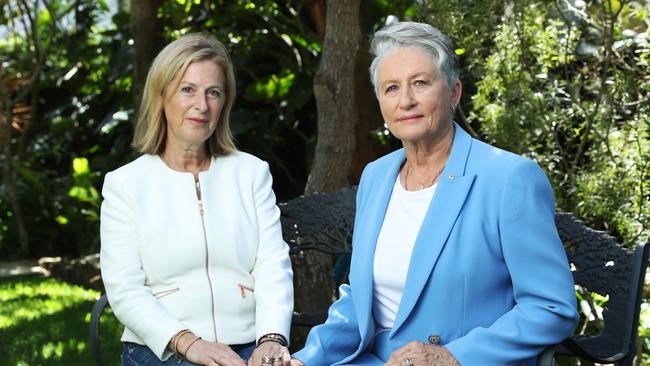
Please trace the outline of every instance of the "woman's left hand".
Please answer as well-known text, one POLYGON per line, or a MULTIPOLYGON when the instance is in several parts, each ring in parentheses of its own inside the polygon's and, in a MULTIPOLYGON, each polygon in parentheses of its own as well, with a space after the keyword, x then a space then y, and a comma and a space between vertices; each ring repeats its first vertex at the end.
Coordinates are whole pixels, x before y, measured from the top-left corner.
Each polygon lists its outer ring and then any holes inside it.
POLYGON ((429 344, 425 344, 421 342, 414 341, 392 353, 390 358, 384 366, 461 366, 450 352, 445 347, 429 344))
POLYGON ((276 342, 271 341, 267 341, 258 346, 254 351, 251 357, 248 361, 248 366, 290 366, 290 354, 287 348, 276 342))

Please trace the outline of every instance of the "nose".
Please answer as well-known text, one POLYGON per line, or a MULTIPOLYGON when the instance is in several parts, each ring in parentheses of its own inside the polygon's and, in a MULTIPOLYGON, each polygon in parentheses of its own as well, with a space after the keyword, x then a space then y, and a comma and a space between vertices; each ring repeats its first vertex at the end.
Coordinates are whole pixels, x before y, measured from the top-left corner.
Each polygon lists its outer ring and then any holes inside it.
POLYGON ((199 111, 204 113, 207 109, 208 105, 207 101, 207 97, 205 94, 201 93, 197 93, 194 99, 194 108, 199 111))
POLYGON ((401 89, 401 92, 399 98, 399 104, 400 108, 407 110, 412 108, 415 104, 416 102, 413 96, 413 93, 411 88, 410 87, 406 87, 401 89))

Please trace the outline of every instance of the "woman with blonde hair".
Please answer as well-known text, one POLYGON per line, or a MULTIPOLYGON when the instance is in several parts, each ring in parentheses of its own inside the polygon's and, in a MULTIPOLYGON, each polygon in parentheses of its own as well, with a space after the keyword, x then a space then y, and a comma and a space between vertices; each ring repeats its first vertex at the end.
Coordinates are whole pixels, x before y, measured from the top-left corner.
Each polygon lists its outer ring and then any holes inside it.
POLYGON ((146 81, 133 143, 134 148, 143 154, 139 158, 106 175, 103 188, 104 199, 101 209, 101 270, 109 302, 116 316, 124 326, 122 365, 194 365, 251 366, 288 364, 287 342, 293 307, 292 271, 287 246, 283 239, 268 164, 251 155, 237 151, 229 128, 229 114, 235 98, 235 81, 233 67, 225 47, 211 35, 189 34, 167 45, 154 60, 146 81))

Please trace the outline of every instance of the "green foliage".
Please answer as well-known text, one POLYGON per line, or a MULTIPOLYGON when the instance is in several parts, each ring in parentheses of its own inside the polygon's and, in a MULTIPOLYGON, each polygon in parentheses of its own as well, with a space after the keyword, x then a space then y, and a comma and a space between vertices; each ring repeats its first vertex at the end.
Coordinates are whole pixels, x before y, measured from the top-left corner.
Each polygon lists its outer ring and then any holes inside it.
POLYGON ((4 184, 0 192, 0 253, 3 258, 64 254, 73 255, 96 252, 99 244, 97 226, 99 195, 96 187, 101 185, 101 176, 96 172, 75 172, 72 167, 77 158, 83 157, 91 168, 103 171, 114 168, 129 158, 128 137, 131 127, 127 120, 114 118, 115 113, 130 109, 131 50, 127 43, 128 18, 117 14, 113 19, 114 23, 107 27, 97 25, 100 19, 106 16, 107 7, 103 1, 63 1, 5 2, 0 6, 1 13, 9 21, 0 26, 0 31, 6 34, 0 43, 0 52, 3 67, 0 71, 0 88, 6 91, 0 94, 0 105, 9 109, 16 125, 7 133, 2 133, 0 165, 5 164, 10 168, 3 171, 4 180, 13 182, 13 191, 4 184), (24 224, 29 235, 27 252, 16 250, 21 239, 18 228, 18 216, 10 202, 14 198, 22 209, 24 224), (29 19, 35 19, 35 31, 25 31, 29 19))
MULTIPOLYGON (((46 255, 79 255, 95 252, 99 249, 98 224, 100 190, 105 172, 115 169, 134 157, 129 145, 134 117, 132 88, 133 49, 129 14, 121 9, 109 19, 105 1, 41 0, 30 2, 12 0, 0 3, 0 110, 0 165, 10 167, 2 173, 6 183, 0 184, 0 255, 4 258, 36 257, 46 255), (1 117, 7 113, 3 106, 8 104, 16 124, 9 127, 1 117), (80 174, 73 169, 81 160, 88 163, 88 172, 80 174), (29 31, 30 19, 36 19, 36 33, 29 31)), ((190 1, 166 0, 157 15, 165 27, 163 37, 169 41, 189 32, 205 32, 213 34, 229 48, 237 78, 237 97, 231 116, 232 129, 239 147, 269 162, 274 179, 274 188, 278 199, 285 200, 303 192, 316 140, 316 108, 312 90, 312 80, 316 71, 321 47, 306 1, 239 0, 235 1, 214 0, 190 1)), ((371 29, 392 11, 400 12, 414 9, 407 0, 391 1, 365 0, 364 7, 368 21, 367 28, 371 29)))
POLYGON ((551 2, 528 0, 514 2, 478 1, 452 5, 442 1, 432 1, 420 8, 419 16, 440 27, 454 38, 458 47, 465 52, 460 55, 466 96, 462 108, 467 111, 467 121, 488 142, 534 159, 545 169, 554 187, 558 209, 576 213, 593 227, 605 229, 630 246, 650 238, 648 194, 648 162, 650 158, 648 95, 650 80, 647 9, 642 1, 614 2, 593 0, 584 2, 584 7, 568 7, 564 1, 551 2))
POLYGON ((621 128, 610 132, 607 140, 599 142, 598 151, 611 151, 611 155, 604 159, 592 159, 592 163, 579 172, 576 182, 577 204, 576 208, 581 217, 596 217, 608 219, 603 224, 608 229, 617 232, 632 243, 648 239, 648 223, 650 216, 648 197, 650 190, 650 183, 648 179, 650 152, 650 141, 649 137, 650 119, 645 114, 645 123, 625 125, 621 128))
MULTIPOLYGON (((88 331, 91 310, 95 300, 99 296, 98 292, 67 284, 55 280, 32 277, 19 277, 0 280, 0 341, 3 345, 0 351, 4 365, 89 365, 94 362, 88 331)), ((109 311, 102 317, 101 332, 103 340, 111 340, 101 343, 106 365, 119 365, 119 355, 121 351, 120 337, 122 328, 109 311)))
POLYGON ((640 316, 639 335, 642 347, 642 352, 640 356, 646 363, 650 363, 650 304, 646 302, 642 304, 640 316))

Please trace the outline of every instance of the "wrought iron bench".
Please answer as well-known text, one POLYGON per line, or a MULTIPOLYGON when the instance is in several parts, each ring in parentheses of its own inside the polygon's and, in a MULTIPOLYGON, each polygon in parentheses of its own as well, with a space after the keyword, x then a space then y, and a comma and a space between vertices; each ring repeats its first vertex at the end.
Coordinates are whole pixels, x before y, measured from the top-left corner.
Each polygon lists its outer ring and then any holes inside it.
MULTIPOLYGON (((586 334, 576 334, 558 345, 550 347, 539 357, 539 366, 554 366, 554 354, 577 357, 596 362, 613 363, 620 365, 631 365, 635 354, 638 324, 644 277, 648 260, 649 246, 642 244, 637 246, 634 251, 629 251, 604 232, 592 230, 569 213, 557 213, 556 218, 559 234, 564 243, 576 283, 580 292, 592 310, 596 307, 591 301, 591 292, 609 297, 602 313, 602 318, 598 317, 587 327, 593 332, 586 334)), ((290 246, 290 254, 295 255, 313 250, 338 256, 350 255, 355 208, 356 188, 349 188, 333 193, 314 194, 300 197, 280 205, 283 237, 290 246)), ((107 302, 104 294, 96 303, 92 310, 90 326, 91 342, 97 365, 102 365, 99 337, 99 319, 107 302)), ((325 322, 326 308, 322 312, 308 313, 294 313, 292 324, 309 327, 325 322)))
POLYGON ((619 244, 615 239, 604 232, 593 230, 569 213, 556 213, 556 222, 558 231, 563 242, 570 262, 574 279, 579 291, 585 299, 595 320, 593 331, 573 335, 558 345, 549 348, 540 355, 538 366, 554 366, 553 356, 556 354, 584 359, 592 362, 625 366, 632 366, 636 353, 636 345, 645 274, 650 250, 647 243, 637 245, 631 252, 619 244), (600 317, 592 300, 592 293, 608 298, 600 317))

